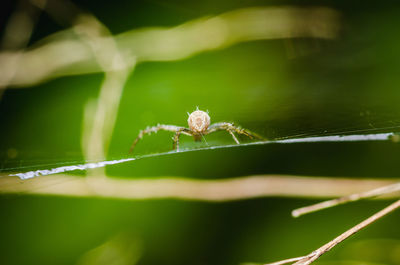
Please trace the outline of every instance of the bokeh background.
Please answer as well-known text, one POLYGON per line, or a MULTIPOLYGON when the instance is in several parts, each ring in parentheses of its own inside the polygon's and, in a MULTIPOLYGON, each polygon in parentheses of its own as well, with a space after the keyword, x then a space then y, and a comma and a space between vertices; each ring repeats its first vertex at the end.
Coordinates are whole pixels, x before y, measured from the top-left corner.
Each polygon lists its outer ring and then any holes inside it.
MULTIPOLYGON (((296 7, 305 9, 326 7, 303 27, 329 32, 325 37, 294 31, 287 35, 274 34, 254 39, 242 37, 187 55, 171 54, 172 58, 150 59, 154 54, 151 50, 142 58, 123 53, 121 57, 129 61, 129 71, 107 71, 94 67, 94 59, 56 70, 37 82, 3 81, 0 90, 0 179, 10 173, 95 161, 130 157, 127 151, 140 129, 159 123, 186 126, 187 114, 197 108, 208 110, 213 122, 232 121, 269 139, 294 138, 331 135, 398 132, 400 127, 400 46, 399 23, 400 5, 395 1, 376 2, 372 1, 127 1, 73 1, 55 8, 40 10, 40 3, 65 2, 51 0, 45 1, 2 1, 0 28, 4 41, 11 18, 24 9, 34 17, 30 38, 14 47, 3 41, 1 54, 22 49, 30 51, 54 41, 77 38, 70 26, 80 24, 76 11, 97 18, 103 36, 115 36, 117 49, 129 47, 117 37, 131 34, 133 45, 137 37, 143 47, 158 47, 162 50, 175 45, 174 41, 155 44, 140 34, 151 28, 169 30, 186 23, 206 22, 210 18, 222 18, 230 12, 296 7), (117 94, 115 121, 111 126, 112 136, 101 132, 99 141, 95 139, 97 130, 90 125, 97 110, 94 102, 100 101, 105 80, 111 80, 111 95, 117 94), (114 86, 124 88, 119 95, 114 86)), ((361 201, 294 219, 289 215, 292 209, 320 201, 312 198, 288 198, 270 197, 223 202, 207 202, 171 199, 130 200, 30 195, 23 193, 1 194, 0 199, 0 264, 175 264, 217 264, 264 263, 306 254, 387 205, 388 201, 361 201)), ((190 137, 182 136, 181 147, 189 152, 149 157, 109 167, 102 173, 110 177, 150 179, 172 176, 193 179, 220 179, 266 174, 387 179, 398 178, 400 147, 391 141, 380 142, 265 144, 214 149, 206 147, 230 145, 234 142, 228 133, 220 132, 206 137, 207 142, 195 143, 190 137)), ((400 215, 395 213, 374 224, 321 257, 319 264, 400 264, 400 215)), ((145 137, 137 146, 134 155, 166 153, 172 149, 171 133, 162 132, 145 137)), ((260 28, 272 26, 285 32, 285 27, 298 24, 308 16, 289 15, 293 20, 289 26, 278 24, 280 16, 289 16, 283 11, 272 24, 259 24, 260 28)), ((46 62, 72 55, 60 52, 53 58, 41 58, 46 62)), ((220 36, 210 34, 207 39, 198 39, 193 43, 213 41, 220 36)), ((0 56, 0 69, 9 69, 9 62, 0 56)), ((240 27, 244 20, 237 20, 241 32, 253 32, 253 28, 240 27)), ((88 47, 94 39, 89 28, 88 47)), ((70 174, 85 177, 86 172, 72 172, 70 174)), ((257 25, 257 17, 244 16, 245 21, 254 19, 257 25)), ((39 60, 36 67, 43 68, 47 65, 39 60)), ((95 53, 101 54, 101 48, 94 45, 95 53)), ((252 140, 239 138, 245 143, 252 140)))

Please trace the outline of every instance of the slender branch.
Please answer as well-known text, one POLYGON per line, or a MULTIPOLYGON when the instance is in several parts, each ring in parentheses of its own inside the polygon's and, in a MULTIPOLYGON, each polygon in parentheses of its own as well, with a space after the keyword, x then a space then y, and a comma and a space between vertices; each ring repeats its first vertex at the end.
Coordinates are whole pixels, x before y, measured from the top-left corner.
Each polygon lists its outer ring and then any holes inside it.
POLYGON ((272 196, 287 197, 320 198, 334 197, 387 185, 399 180, 348 179, 275 175, 246 176, 237 178, 218 180, 202 180, 166 177, 158 179, 104 178, 89 178, 60 174, 27 179, 23 181, 16 177, 0 176, 0 193, 13 193, 44 194, 61 196, 98 197, 117 198, 134 200, 141 199, 153 199, 172 198, 190 200, 215 201, 225 201, 272 196))
MULTIPOLYGON (((392 212, 400 207, 400 199, 382 210, 376 213, 350 229, 340 235, 331 241, 324 245, 319 248, 308 255, 303 257, 296 258, 284 260, 286 264, 287 263, 298 260, 293 265, 307 265, 312 263, 322 255, 327 252, 340 243, 357 232, 376 221, 386 215, 392 212)), ((274 262, 276 263, 265 264, 268 265, 272 265, 283 264, 285 263, 274 262)))
MULTIPOLYGON (((0 48, 15 51, 13 56, 8 57, 7 66, 6 65, 0 74, 0 99, 1 101, 2 95, 7 87, 13 80, 17 70, 20 68, 22 55, 31 38, 35 26, 38 20, 41 10, 35 7, 27 1, 19 1, 17 5, 17 9, 11 14, 4 29, 4 34, 0 42, 0 48)), ((47 0, 42 0, 42 5, 46 4, 47 0)), ((0 62, 2 61, 0 53, 0 62)))
MULTIPOLYGON (((107 27, 91 14, 84 12, 72 2, 68 0, 54 1, 49 4, 42 7, 53 19, 60 23, 65 23, 71 25, 73 31, 82 43, 88 46, 96 64, 104 71, 104 78, 98 98, 90 101, 86 104, 85 115, 82 137, 82 149, 87 160, 105 160, 106 155, 114 127, 121 96, 126 81, 133 69, 136 63, 135 56, 133 55, 130 62, 126 62, 113 36, 107 27)), ((90 169, 90 174, 105 175, 103 167, 94 171, 90 169)))
POLYGON ((312 253, 311 257, 307 256, 306 258, 295 263, 297 265, 305 265, 310 264, 317 259, 322 255, 330 250, 338 244, 367 226, 379 219, 395 210, 400 207, 400 199, 392 204, 380 211, 365 220, 357 225, 348 230, 336 238, 321 247, 312 253))
POLYGON ((287 259, 272 263, 264 264, 265 265, 280 265, 284 264, 291 263, 304 259, 310 256, 311 255, 306 255, 308 256, 304 256, 293 258, 287 259))
MULTIPOLYGON (((219 49, 238 43, 266 39, 286 39, 303 37, 308 38, 335 39, 338 34, 339 24, 339 13, 333 9, 320 7, 299 8, 287 6, 281 7, 260 7, 241 9, 236 10, 212 17, 200 18, 171 28, 157 28, 135 29, 112 37, 127 64, 123 65, 107 64, 107 70, 96 63, 97 59, 89 46, 74 34, 72 30, 61 31, 44 39, 28 51, 4 52, 0 53, 0 88, 6 84, 17 86, 27 86, 60 76, 120 70, 124 67, 133 67, 128 62, 163 61, 171 61, 184 59, 198 53, 219 49), (15 67, 10 63, 15 56, 20 56, 20 63, 15 67), (16 72, 10 81, 4 74, 10 71, 16 72)), ((110 36, 104 36, 97 42, 100 47, 109 43, 110 36)))
POLYGON ((292 211, 292 217, 298 217, 302 215, 332 207, 337 205, 346 203, 363 199, 370 198, 398 191, 400 191, 400 183, 396 183, 394 184, 378 188, 364 192, 358 193, 353 194, 330 200, 318 203, 313 205, 300 208, 292 211))
MULTIPOLYGON (((104 71, 104 79, 100 88, 100 92, 96 100, 91 100, 86 104, 82 137, 82 149, 87 160, 105 160, 111 138, 114 128, 118 110, 124 86, 135 65, 134 57, 130 63, 124 61, 123 56, 119 50, 115 41, 108 29, 95 18, 91 15, 81 15, 77 20, 79 23, 74 26, 75 31, 79 34, 84 41, 90 46, 98 64, 104 71), (106 69, 112 69, 111 65, 118 65, 118 70, 110 71, 106 69), (102 40, 103 35, 108 36, 107 41, 102 40)), ((104 168, 91 170, 91 174, 105 175, 104 168)))

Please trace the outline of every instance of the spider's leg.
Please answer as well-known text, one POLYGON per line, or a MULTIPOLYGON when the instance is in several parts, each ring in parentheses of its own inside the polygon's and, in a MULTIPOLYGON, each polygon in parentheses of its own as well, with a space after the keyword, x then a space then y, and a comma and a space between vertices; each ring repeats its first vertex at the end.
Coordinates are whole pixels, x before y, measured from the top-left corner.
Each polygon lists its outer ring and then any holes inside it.
POLYGON ((140 131, 138 136, 137 137, 133 142, 129 150, 129 153, 131 153, 140 139, 147 133, 151 133, 146 130, 148 129, 145 129, 140 131))
POLYGON ((179 139, 181 132, 179 131, 178 130, 173 138, 173 149, 176 149, 177 152, 179 152, 179 139))
POLYGON ((240 143, 237 138, 232 131, 233 130, 227 129, 226 129, 231 135, 234 140, 237 144, 241 144, 240 143))
POLYGON ((245 135, 251 139, 255 138, 259 138, 259 137, 255 135, 248 131, 248 130, 237 127, 232 125, 231 127, 236 133, 245 135))
POLYGON ((251 139, 256 138, 262 138, 257 135, 256 135, 245 129, 235 126, 231 123, 223 122, 219 123, 216 123, 211 125, 207 133, 211 133, 220 130, 225 130, 230 133, 233 138, 238 145, 240 143, 234 134, 235 133, 245 135, 251 139))
POLYGON ((237 138, 234 134, 235 128, 232 124, 224 122, 220 122, 222 123, 216 123, 211 125, 209 129, 208 129, 206 133, 208 134, 216 131, 223 130, 227 131, 232 137, 234 141, 238 144, 240 144, 240 143, 237 138))
POLYGON ((181 132, 187 135, 192 135, 188 133, 189 130, 183 127, 176 126, 172 125, 167 125, 159 124, 159 125, 151 127, 149 127, 145 129, 140 131, 138 136, 137 137, 134 141, 129 151, 131 153, 140 139, 142 139, 144 135, 149 134, 153 133, 152 132, 156 133, 161 130, 176 132, 179 131, 183 131, 181 132))
POLYGON ((176 149, 177 152, 179 152, 179 138, 182 133, 187 135, 191 135, 190 131, 188 129, 184 128, 181 128, 177 130, 176 133, 173 138, 173 149, 176 149))
POLYGON ((245 135, 251 139, 263 139, 262 137, 254 133, 249 131, 249 130, 242 128, 241 128, 230 123, 227 123, 227 125, 230 129, 239 134, 245 135))

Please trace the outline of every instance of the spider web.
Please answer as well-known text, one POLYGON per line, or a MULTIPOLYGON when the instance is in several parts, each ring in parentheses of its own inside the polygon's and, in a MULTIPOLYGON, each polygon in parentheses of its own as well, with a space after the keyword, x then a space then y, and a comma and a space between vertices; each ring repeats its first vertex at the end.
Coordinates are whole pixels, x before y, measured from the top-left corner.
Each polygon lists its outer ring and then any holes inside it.
MULTIPOLYGON (((184 148, 178 153, 227 148, 232 148, 236 147, 257 145, 276 144, 310 143, 325 142, 346 142, 369 141, 391 141, 398 134, 391 132, 389 133, 379 133, 339 135, 321 136, 303 137, 297 138, 291 137, 287 137, 275 140, 270 140, 245 143, 238 145, 219 145, 202 147, 193 149, 184 148)), ((81 164, 73 164, 75 162, 66 162, 42 165, 37 166, 40 167, 44 167, 41 169, 33 170, 9 174, 9 176, 16 176, 23 180, 35 177, 80 170, 85 170, 104 167, 106 166, 119 164, 152 157, 177 154, 176 150, 167 152, 156 153, 127 158, 109 160, 105 161, 89 162, 81 164), (64 165, 68 163, 73 163, 70 165, 64 165)), ((19 167, 13 168, 2 169, 3 172, 27 169, 30 167, 19 167)), ((378 130, 400 128, 400 126, 396 127, 384 128, 377 128, 373 130, 378 130)))

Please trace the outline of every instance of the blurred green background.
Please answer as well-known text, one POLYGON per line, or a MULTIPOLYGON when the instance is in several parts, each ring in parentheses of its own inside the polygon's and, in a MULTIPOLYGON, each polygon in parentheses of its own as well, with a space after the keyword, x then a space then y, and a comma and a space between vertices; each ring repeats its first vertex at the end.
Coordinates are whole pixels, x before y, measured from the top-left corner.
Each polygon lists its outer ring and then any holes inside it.
MULTIPOLYGON (((188 21, 246 7, 292 5, 301 7, 316 6, 330 7, 340 12, 341 34, 334 40, 302 38, 245 42, 213 51, 203 52, 184 60, 165 62, 145 62, 137 65, 125 84, 107 159, 127 158, 129 147, 141 128, 159 123, 186 126, 187 113, 198 108, 209 111, 212 122, 233 121, 269 139, 359 133, 398 132, 400 127, 400 41, 399 26, 400 4, 396 1, 335 1, 92 1, 72 1, 82 9, 93 14, 114 34, 138 28, 154 26, 172 27, 188 21)), ((306 254, 387 205, 389 201, 362 201, 294 219, 290 215, 291 210, 317 201, 301 199, 262 198, 220 203, 195 202, 179 200, 157 200, 127 201, 114 199, 76 198, 14 194, 0 196, 0 264, 195 264, 238 264, 244 262, 263 263, 306 254)), ((398 178, 400 147, 390 142, 359 142, 355 143, 333 143, 271 144, 189 152, 148 158, 108 167, 108 176, 131 178, 148 178, 172 176, 200 179, 219 179, 260 174, 281 174, 365 178, 398 178)), ((89 99, 97 98, 104 75, 99 73, 57 78, 29 87, 9 88, 3 93, 0 103, 0 170, 5 174, 67 163, 78 164, 84 161, 81 146, 84 108, 89 99)), ((400 264, 400 213, 394 213, 351 238, 321 258, 319 264, 400 264)), ((136 154, 168 152, 172 148, 171 133, 161 132, 144 138, 135 149, 136 154)), ((30 44, 64 28, 43 12, 34 29, 30 44)), ((228 133, 220 132, 206 137, 208 145, 233 144, 228 133)), ((7 19, 15 8, 16 2, 4 0, 0 27, 3 32, 7 19)), ((183 150, 207 146, 206 142, 196 143, 190 138, 183 135, 181 143, 183 150)))

